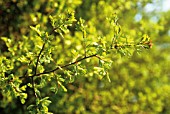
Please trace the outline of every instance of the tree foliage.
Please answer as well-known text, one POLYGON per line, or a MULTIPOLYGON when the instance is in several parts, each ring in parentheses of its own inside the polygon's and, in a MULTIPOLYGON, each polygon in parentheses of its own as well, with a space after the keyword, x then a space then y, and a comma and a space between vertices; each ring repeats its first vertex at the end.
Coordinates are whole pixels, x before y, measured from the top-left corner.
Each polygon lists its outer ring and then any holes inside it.
POLYGON ((169 39, 168 32, 169 30, 168 25, 170 16, 168 13, 159 13, 160 16, 157 22, 150 20, 152 16, 148 16, 144 11, 139 9, 144 7, 151 0, 142 0, 138 1, 134 0, 124 2, 124 0, 92 0, 59 0, 55 1, 51 0, 42 0, 38 1, 34 0, 23 1, 17 0, 8 0, 6 1, 1 1, 0 10, 2 17, 0 20, 1 25, 0 29, 1 33, 0 48, 0 66, 1 64, 0 73, 0 106, 3 113, 9 113, 14 110, 17 113, 82 113, 165 113, 169 114, 169 94, 168 92, 170 87, 169 82, 169 69, 168 65, 170 64, 168 53, 169 49, 169 39), (139 13, 144 17, 138 21, 133 18, 139 13))

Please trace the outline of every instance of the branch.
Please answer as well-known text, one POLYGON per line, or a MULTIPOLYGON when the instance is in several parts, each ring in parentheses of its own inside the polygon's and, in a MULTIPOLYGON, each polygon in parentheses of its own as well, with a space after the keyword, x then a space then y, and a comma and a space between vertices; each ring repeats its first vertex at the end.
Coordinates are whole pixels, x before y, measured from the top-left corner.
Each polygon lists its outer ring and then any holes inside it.
MULTIPOLYGON (((45 45, 45 41, 38 55, 35 68, 34 71, 35 69, 34 74, 35 75, 36 75, 38 66, 38 63, 40 59, 41 54, 44 49, 45 45)), ((34 91, 35 98, 37 98, 37 94, 36 94, 35 90, 34 77, 31 77, 32 81, 33 93, 34 91)))
POLYGON ((111 49, 115 48, 115 49, 129 47, 134 47, 132 46, 136 47, 140 47, 147 48, 147 49, 152 48, 152 44, 153 45, 151 41, 146 42, 134 44, 114 44, 114 47, 111 47, 111 49))
POLYGON ((74 62, 61 66, 49 71, 45 71, 41 73, 32 75, 31 77, 38 76, 45 74, 48 74, 55 71, 59 70, 61 68, 66 68, 67 67, 75 64, 88 58, 96 57, 97 54, 91 54, 93 55, 85 56, 85 57, 78 60, 74 62))
POLYGON ((50 35, 52 35, 55 31, 56 29, 57 31, 58 27, 54 28, 53 28, 49 34, 50 35))
POLYGON ((34 81, 34 77, 31 77, 32 82, 32 86, 35 97, 36 99, 38 97, 35 91, 35 86, 34 81))
POLYGON ((35 68, 34 75, 36 75, 38 64, 41 54, 45 46, 45 41, 44 43, 41 50, 40 51, 38 55, 36 64, 35 68))

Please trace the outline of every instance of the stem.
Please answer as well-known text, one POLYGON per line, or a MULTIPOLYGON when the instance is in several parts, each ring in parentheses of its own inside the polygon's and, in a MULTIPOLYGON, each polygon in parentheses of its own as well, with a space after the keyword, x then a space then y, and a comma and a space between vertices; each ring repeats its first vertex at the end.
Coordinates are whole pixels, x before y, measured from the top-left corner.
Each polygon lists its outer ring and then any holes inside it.
MULTIPOLYGON (((45 41, 38 55, 35 68, 34 71, 35 69, 34 74, 35 76, 37 72, 38 65, 42 51, 43 51, 45 46, 45 41)), ((34 77, 31 77, 32 81, 32 85, 34 94, 37 99, 37 93, 36 95, 35 88, 34 77)))
POLYGON ((36 64, 35 68, 34 75, 36 75, 38 64, 41 54, 45 46, 45 41, 44 43, 41 50, 40 51, 38 55, 36 64))
POLYGON ((49 34, 50 35, 52 35, 55 31, 56 29, 57 31, 58 27, 54 28, 53 28, 49 34))
POLYGON ((59 70, 61 68, 66 68, 67 67, 75 64, 88 58, 96 57, 97 54, 94 54, 87 56, 74 62, 61 66, 49 71, 45 71, 41 73, 32 75, 31 77, 43 75, 41 74, 48 74, 55 71, 59 70))
MULTIPOLYGON (((145 45, 141 44, 115 44, 114 47, 115 49, 122 48, 135 46, 136 47, 143 47, 145 45)), ((111 49, 113 49, 112 47, 111 49)))
POLYGON ((35 91, 35 86, 34 81, 34 77, 31 77, 32 81, 32 86, 35 97, 36 99, 37 97, 37 95, 35 91))

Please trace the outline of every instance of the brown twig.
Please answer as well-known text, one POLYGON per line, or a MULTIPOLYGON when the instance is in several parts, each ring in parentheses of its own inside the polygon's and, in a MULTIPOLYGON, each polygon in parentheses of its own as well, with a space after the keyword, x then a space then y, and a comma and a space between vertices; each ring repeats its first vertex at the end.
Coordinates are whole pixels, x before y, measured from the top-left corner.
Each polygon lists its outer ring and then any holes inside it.
POLYGON ((77 60, 74 62, 61 66, 49 71, 45 71, 41 73, 32 75, 31 77, 39 76, 44 74, 48 74, 55 71, 59 70, 61 68, 65 68, 72 65, 84 60, 88 58, 95 57, 96 57, 97 54, 91 54, 93 55, 86 56, 78 60, 77 60))
POLYGON ((39 61, 40 59, 41 54, 44 49, 45 45, 45 43, 44 43, 38 55, 36 64, 34 74, 35 76, 37 71, 39 61))
POLYGON ((37 97, 37 95, 35 91, 35 86, 34 81, 34 77, 31 77, 32 82, 32 86, 35 97, 36 99, 37 97))
MULTIPOLYGON (((42 51, 43 51, 45 46, 45 41, 38 55, 35 68, 34 71, 34 75, 36 75, 37 71, 38 65, 42 51)), ((35 76, 31 77, 32 81, 32 85, 34 94, 37 99, 37 93, 36 95, 35 88, 34 77, 35 76)))

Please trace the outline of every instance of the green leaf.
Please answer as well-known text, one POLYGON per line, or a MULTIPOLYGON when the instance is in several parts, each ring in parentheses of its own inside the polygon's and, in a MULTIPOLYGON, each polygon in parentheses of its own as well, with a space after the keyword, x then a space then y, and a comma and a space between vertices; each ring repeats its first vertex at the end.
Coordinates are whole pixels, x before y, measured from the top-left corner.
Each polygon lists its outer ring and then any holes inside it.
POLYGON ((150 41, 150 37, 146 34, 144 34, 141 39, 140 43, 142 43, 150 41))
POLYGON ((21 99, 21 103, 24 104, 25 103, 25 99, 21 99))
POLYGON ((27 94, 25 93, 20 93, 20 99, 22 104, 26 103, 25 102, 26 97, 27 99, 27 94))
POLYGON ((99 60, 99 67, 102 67, 104 63, 104 61, 100 59, 99 60))
POLYGON ((58 83, 62 88, 64 91, 65 92, 67 92, 67 88, 66 90, 65 86, 63 86, 61 82, 58 81, 58 83))
POLYGON ((52 92, 56 92, 56 87, 50 87, 50 89, 52 92))
POLYGON ((25 85, 20 88, 22 91, 26 91, 27 86, 25 85))
POLYGON ((12 40, 6 37, 1 37, 2 40, 5 41, 5 42, 7 46, 7 47, 11 47, 12 43, 12 40))
POLYGON ((110 75, 109 77, 108 71, 106 75, 106 76, 109 82, 111 82, 110 75))
POLYGON ((43 106, 49 106, 49 104, 53 103, 49 100, 45 100, 44 102, 43 100, 43 106))
POLYGON ((41 31, 38 29, 40 29, 40 25, 39 24, 35 26, 37 27, 30 26, 30 28, 34 31, 40 36, 42 35, 41 31))
POLYGON ((36 104, 37 106, 41 103, 40 102, 39 98, 36 98, 36 104))
POLYGON ((30 59, 29 61, 23 54, 22 56, 18 58, 18 60, 24 63, 25 61, 25 63, 29 63, 30 59))
POLYGON ((47 100, 48 99, 50 98, 48 97, 46 97, 42 99, 41 98, 40 102, 43 102, 47 100))
POLYGON ((51 21, 52 26, 55 27, 55 22, 54 18, 50 15, 49 17, 51 21))
POLYGON ((102 46, 98 46, 97 50, 97 54, 100 55, 102 55, 104 51, 103 47, 102 46))
POLYGON ((35 92, 40 98, 41 94, 39 90, 35 88, 35 92))
POLYGON ((32 88, 32 84, 30 83, 29 83, 26 85, 32 88))
POLYGON ((29 105, 27 108, 27 110, 31 110, 36 106, 34 105, 29 105))

